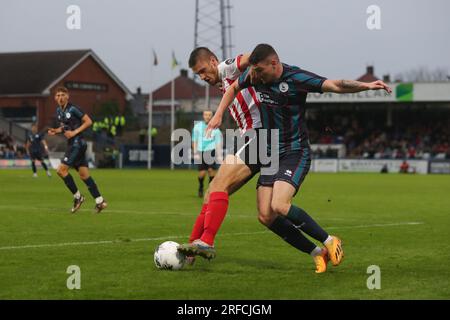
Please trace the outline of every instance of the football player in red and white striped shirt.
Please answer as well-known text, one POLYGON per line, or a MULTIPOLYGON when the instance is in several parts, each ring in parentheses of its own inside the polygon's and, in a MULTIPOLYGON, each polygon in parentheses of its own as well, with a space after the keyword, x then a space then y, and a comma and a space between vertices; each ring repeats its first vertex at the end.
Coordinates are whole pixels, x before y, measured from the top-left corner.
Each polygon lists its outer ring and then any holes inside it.
MULTIPOLYGON (((196 220, 188 244, 181 245, 178 250, 189 256, 198 254, 208 259, 215 258, 214 240, 228 209, 228 196, 236 191, 260 171, 260 163, 253 164, 249 162, 249 156, 245 156, 249 149, 252 142, 257 143, 256 133, 234 156, 230 154, 226 156, 208 190, 205 194, 203 205, 201 211, 196 220)), ((239 76, 249 65, 248 59, 249 54, 240 55, 233 59, 229 59, 220 63, 216 55, 205 47, 199 47, 192 52, 189 59, 189 68, 204 81, 213 86, 220 86, 224 92, 239 76)), ((230 113, 239 128, 241 135, 250 129, 261 129, 261 122, 256 93, 250 86, 247 90, 242 90, 229 108, 230 113)))
MULTIPOLYGON (((256 129, 262 127, 260 112, 258 107, 259 103, 256 96, 256 90, 252 87, 250 87, 245 90, 240 91, 233 102, 233 104, 229 106, 228 110, 239 128, 242 134, 249 129, 256 129)), ((246 68, 248 64, 248 55, 239 55, 233 59, 228 59, 221 63, 217 66, 219 79, 221 80, 221 88, 223 93, 238 79, 241 74, 246 68)), ((202 77, 201 72, 198 76, 202 77)))
MULTIPOLYGON (((239 127, 242 134, 249 129, 248 133, 254 134, 235 155, 227 155, 209 189, 209 199, 207 191, 201 212, 197 218, 190 237, 190 243, 182 245, 177 249, 191 258, 187 261, 193 262, 193 255, 200 255, 208 259, 215 258, 214 239, 226 214, 228 207, 228 196, 239 189, 261 169, 261 165, 258 152, 258 160, 256 164, 252 164, 248 159, 250 150, 258 150, 259 130, 262 126, 259 110, 259 102, 254 88, 249 86, 246 90, 240 91, 228 109, 239 127)), ((221 84, 224 91, 239 77, 242 72, 249 64, 249 55, 241 55, 235 58, 219 63, 217 57, 205 47, 195 49, 191 54, 189 64, 193 71, 203 80, 212 85, 221 84)), ((303 240, 303 236, 292 222, 283 216, 278 216, 275 220, 271 221, 260 214, 258 217, 259 221, 289 244, 298 249, 303 240)))

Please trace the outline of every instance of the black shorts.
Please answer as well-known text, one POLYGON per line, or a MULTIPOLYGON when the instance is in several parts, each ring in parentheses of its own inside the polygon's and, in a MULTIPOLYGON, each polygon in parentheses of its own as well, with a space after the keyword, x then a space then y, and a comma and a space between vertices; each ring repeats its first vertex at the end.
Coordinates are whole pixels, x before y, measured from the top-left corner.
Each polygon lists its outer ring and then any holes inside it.
POLYGON ((216 160, 215 149, 207 151, 199 152, 201 164, 198 164, 198 170, 201 171, 208 170, 209 168, 213 169, 217 169, 217 164, 216 160))
POLYGON ((279 169, 276 174, 270 175, 261 175, 258 180, 257 187, 262 186, 272 186, 277 181, 284 181, 292 185, 296 189, 295 194, 297 193, 309 170, 311 165, 311 150, 309 147, 305 147, 300 150, 292 151, 280 155, 279 162, 279 169))
POLYGON ((44 156, 42 152, 31 151, 30 154, 30 160, 32 161, 37 160, 42 162, 44 157, 44 156))
MULTIPOLYGON (((246 132, 242 138, 235 138, 234 145, 234 155, 245 163, 250 169, 252 173, 251 178, 260 171, 262 166, 261 159, 260 148, 261 144, 258 142, 261 138, 259 129, 253 129, 246 132)), ((266 150, 263 151, 267 154, 266 150)), ((267 145, 263 144, 265 146, 267 145)))
POLYGON ((87 143, 83 140, 79 139, 73 142, 72 144, 68 146, 68 149, 64 155, 64 158, 60 161, 64 164, 70 167, 72 167, 78 170, 79 167, 88 167, 88 164, 86 158, 87 143))

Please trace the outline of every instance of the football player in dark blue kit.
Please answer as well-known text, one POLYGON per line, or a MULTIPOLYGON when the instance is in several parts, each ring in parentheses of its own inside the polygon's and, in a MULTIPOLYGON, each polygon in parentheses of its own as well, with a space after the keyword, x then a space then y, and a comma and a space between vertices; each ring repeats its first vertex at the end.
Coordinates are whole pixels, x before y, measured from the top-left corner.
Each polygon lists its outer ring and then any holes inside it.
POLYGON ((58 128, 50 128, 47 134, 52 135, 63 133, 68 140, 67 150, 57 170, 57 174, 61 177, 68 188, 74 196, 74 203, 71 212, 73 213, 78 210, 85 199, 77 187, 72 176, 69 172, 69 168, 72 167, 78 171, 80 177, 87 186, 89 191, 95 200, 95 211, 99 213, 108 206, 100 193, 95 182, 89 173, 88 166, 85 155, 87 147, 86 142, 83 137, 82 132, 92 125, 92 121, 88 115, 83 112, 80 108, 69 102, 69 93, 66 87, 58 87, 55 96, 55 100, 58 105, 56 112, 57 114, 57 120, 60 125, 58 128))
POLYGON ((391 89, 383 82, 379 80, 369 83, 350 80, 330 80, 294 66, 281 63, 277 53, 270 45, 260 44, 254 49, 249 58, 250 67, 240 76, 239 80, 232 84, 224 95, 214 117, 210 120, 207 130, 214 129, 220 125, 223 112, 233 100, 239 91, 253 85, 258 93, 263 128, 277 130, 279 139, 271 142, 278 145, 279 169, 274 175, 260 175, 257 186, 259 218, 261 222, 274 228, 278 228, 276 224, 278 215, 284 216, 297 226, 303 232, 324 244, 324 249, 317 246, 304 236, 299 246, 299 250, 311 254, 316 264, 316 273, 322 273, 326 271, 328 258, 335 267, 340 264, 344 255, 341 241, 338 237, 330 235, 324 230, 302 209, 292 204, 292 199, 297 193, 309 170, 311 162, 311 151, 306 125, 305 112, 306 96, 310 92, 354 93, 369 90, 384 90, 391 94, 391 89))
POLYGON ((51 174, 44 160, 45 153, 48 153, 48 147, 46 142, 44 139, 45 133, 39 133, 36 125, 33 125, 31 131, 32 131, 27 137, 27 141, 25 146, 28 154, 30 158, 33 173, 33 177, 37 177, 36 162, 37 161, 41 162, 42 167, 46 172, 48 177, 51 177, 51 174))

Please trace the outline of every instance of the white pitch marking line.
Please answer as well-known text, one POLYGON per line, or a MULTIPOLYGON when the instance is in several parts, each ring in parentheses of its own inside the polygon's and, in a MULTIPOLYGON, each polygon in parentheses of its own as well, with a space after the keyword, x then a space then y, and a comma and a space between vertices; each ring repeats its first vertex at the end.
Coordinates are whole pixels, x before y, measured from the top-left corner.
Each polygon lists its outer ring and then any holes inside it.
POLYGON ((399 223, 381 224, 362 225, 352 226, 332 227, 328 227, 325 229, 355 229, 359 228, 376 227, 387 227, 394 226, 413 225, 421 225, 425 223, 423 222, 403 222, 399 223))
MULTIPOLYGON (((101 241, 79 242, 72 242, 49 244, 26 245, 20 246, 8 246, 0 247, 0 250, 7 250, 22 249, 35 248, 54 247, 73 246, 86 245, 109 244, 120 243, 135 242, 152 241, 170 239, 174 239, 187 238, 187 236, 164 236, 166 237, 148 238, 135 239, 123 240, 109 240, 101 241)), ((379 224, 358 225, 356 226, 327 227, 326 229, 353 229, 362 228, 381 227, 404 226, 417 225, 421 225, 425 222, 403 222, 401 223, 379 224)), ((221 236, 229 236, 250 235, 268 233, 270 232, 266 230, 264 231, 251 232, 229 233, 218 235, 221 236)))
MULTIPOLYGON (((126 209, 109 209, 108 207, 107 212, 114 213, 124 213, 146 215, 172 215, 187 216, 191 216, 196 215, 193 213, 186 212, 166 211, 157 211, 159 212, 151 211, 128 210, 126 209)), ((253 219, 258 215, 255 211, 254 215, 248 214, 249 215, 241 214, 230 213, 228 214, 230 217, 241 218, 249 218, 253 219)), ((321 221, 345 221, 349 222, 352 221, 356 221, 355 219, 347 218, 322 218, 321 221)), ((47 207, 34 207, 27 210, 56 210, 58 209, 47 207)), ((0 208, 23 208, 22 206, 6 205, 0 205, 0 208)), ((93 210, 85 208, 82 208, 77 211, 82 212, 93 212, 93 210)), ((68 213, 70 211, 64 210, 68 213)))
MULTIPOLYGON (((194 213, 185 212, 167 211, 157 211, 159 212, 151 211, 144 211, 121 209, 110 209, 108 208, 106 212, 115 213, 127 213, 131 214, 152 215, 171 215, 190 216, 194 216, 194 213)), ((34 207, 27 210, 49 210, 56 211, 58 208, 42 207, 34 207)), ((256 215, 242 215, 230 213, 230 216, 244 218, 254 218, 256 215)), ((5 205, 7 206, 0 205, 0 208, 7 208, 7 209, 11 208, 13 209, 18 208, 22 208, 21 206, 17 206, 5 205)), ((82 208, 77 211, 80 212, 93 212, 93 209, 82 208)), ((69 210, 58 210, 64 213, 69 213, 69 210)))

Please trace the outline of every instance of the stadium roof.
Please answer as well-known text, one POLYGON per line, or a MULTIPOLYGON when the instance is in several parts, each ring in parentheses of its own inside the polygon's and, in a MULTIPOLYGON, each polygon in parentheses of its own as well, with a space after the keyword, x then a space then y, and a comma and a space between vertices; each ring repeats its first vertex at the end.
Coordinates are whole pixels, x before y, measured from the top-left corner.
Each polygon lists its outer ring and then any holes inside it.
MULTIPOLYGON (((187 70, 183 69, 180 71, 180 75, 175 78, 175 99, 181 100, 185 100, 192 99, 194 94, 198 98, 205 98, 205 86, 199 84, 192 79, 188 77, 187 70)), ((171 100, 171 80, 154 91, 153 92, 153 100, 171 100)), ((210 97, 222 97, 222 92, 218 88, 211 86, 210 89, 210 97)))
POLYGON ((0 95, 42 95, 49 94, 51 88, 61 80, 88 57, 92 57, 105 71, 126 93, 130 98, 132 93, 106 65, 101 60, 93 51, 89 49, 83 50, 57 51, 24 52, 8 53, 0 53, 0 95))

